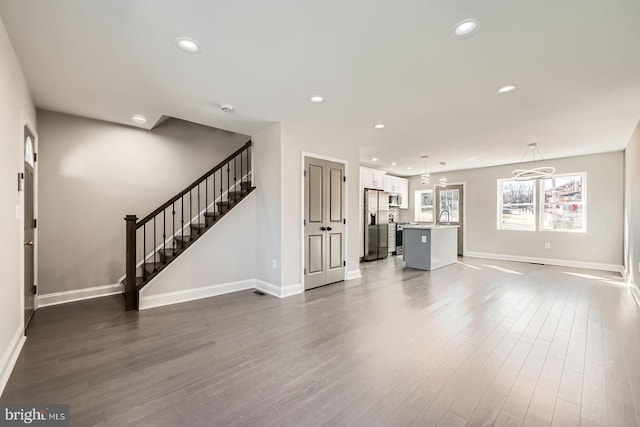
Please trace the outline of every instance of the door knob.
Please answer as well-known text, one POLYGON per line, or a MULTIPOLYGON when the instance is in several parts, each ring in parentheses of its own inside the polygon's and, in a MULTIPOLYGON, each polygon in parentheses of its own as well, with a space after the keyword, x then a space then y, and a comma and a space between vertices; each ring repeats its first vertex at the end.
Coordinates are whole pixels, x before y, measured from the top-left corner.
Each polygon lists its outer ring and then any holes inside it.
POLYGON ((330 231, 333 229, 330 227, 325 228, 329 231, 330 231))
POLYGON ((24 242, 24 245, 27 246, 33 246, 33 241, 28 241, 24 242))
POLYGON ((325 227, 320 227, 320 230, 323 231, 324 231, 328 229, 325 227))

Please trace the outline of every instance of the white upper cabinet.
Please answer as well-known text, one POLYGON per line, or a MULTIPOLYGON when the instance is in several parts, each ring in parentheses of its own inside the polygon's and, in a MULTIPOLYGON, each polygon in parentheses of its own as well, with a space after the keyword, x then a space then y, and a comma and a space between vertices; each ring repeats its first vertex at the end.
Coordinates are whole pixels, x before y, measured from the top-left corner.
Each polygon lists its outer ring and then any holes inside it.
POLYGON ((392 176, 385 175, 384 180, 384 190, 390 193, 398 193, 400 192, 399 187, 399 178, 392 176))
POLYGON ((361 183, 363 188, 367 188, 384 190, 385 178, 386 172, 374 169, 363 167, 361 167, 361 183))
POLYGON ((399 192, 401 195, 400 209, 408 209, 409 205, 408 198, 409 200, 409 180, 407 179, 402 178, 398 178, 399 182, 399 192))

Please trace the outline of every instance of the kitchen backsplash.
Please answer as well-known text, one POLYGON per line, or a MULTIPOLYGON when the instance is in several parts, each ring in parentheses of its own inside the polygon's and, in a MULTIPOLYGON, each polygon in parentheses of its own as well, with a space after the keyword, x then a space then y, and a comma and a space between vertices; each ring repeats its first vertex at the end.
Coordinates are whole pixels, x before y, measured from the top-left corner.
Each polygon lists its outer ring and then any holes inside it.
POLYGON ((397 207, 390 207, 389 210, 389 220, 395 222, 399 222, 400 216, 400 209, 397 207), (392 219, 393 217, 393 221, 392 219))

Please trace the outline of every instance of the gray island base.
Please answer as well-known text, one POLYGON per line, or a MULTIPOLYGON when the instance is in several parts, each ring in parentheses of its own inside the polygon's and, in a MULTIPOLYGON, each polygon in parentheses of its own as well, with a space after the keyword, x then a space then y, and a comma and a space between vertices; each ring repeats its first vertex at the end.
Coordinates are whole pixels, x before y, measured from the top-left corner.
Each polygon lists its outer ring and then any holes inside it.
POLYGON ((432 270, 452 264, 457 261, 457 246, 458 226, 406 225, 403 231, 404 252, 403 259, 406 263, 407 267, 424 270, 432 270))

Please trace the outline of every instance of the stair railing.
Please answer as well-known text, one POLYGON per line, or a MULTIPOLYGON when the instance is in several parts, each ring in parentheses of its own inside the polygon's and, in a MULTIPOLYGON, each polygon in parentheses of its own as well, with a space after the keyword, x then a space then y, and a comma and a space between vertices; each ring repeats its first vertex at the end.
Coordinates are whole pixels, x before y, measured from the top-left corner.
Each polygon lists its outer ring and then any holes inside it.
POLYGON ((154 276, 222 216, 251 189, 251 140, 199 178, 186 188, 139 221, 136 215, 125 216, 126 228, 126 272, 124 284, 125 288, 126 310, 134 310, 138 308, 138 292, 154 276), (141 267, 141 276, 136 275, 141 267))

